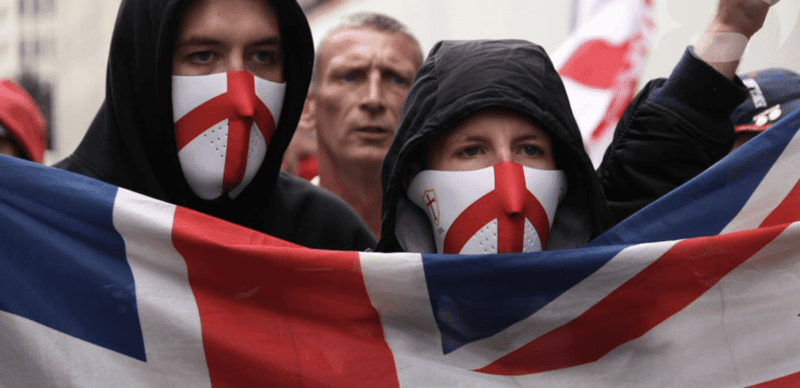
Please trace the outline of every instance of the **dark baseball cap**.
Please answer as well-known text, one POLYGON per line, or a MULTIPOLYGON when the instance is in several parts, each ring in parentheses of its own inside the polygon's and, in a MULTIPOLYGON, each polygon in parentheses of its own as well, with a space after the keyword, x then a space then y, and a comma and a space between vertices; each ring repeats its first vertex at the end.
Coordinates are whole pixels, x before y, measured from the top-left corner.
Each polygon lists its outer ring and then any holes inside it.
POLYGON ((770 127, 774 123, 800 107, 800 75, 790 70, 778 68, 769 68, 738 75, 744 84, 748 87, 750 94, 749 98, 734 111, 732 118, 736 132, 760 132, 770 127))

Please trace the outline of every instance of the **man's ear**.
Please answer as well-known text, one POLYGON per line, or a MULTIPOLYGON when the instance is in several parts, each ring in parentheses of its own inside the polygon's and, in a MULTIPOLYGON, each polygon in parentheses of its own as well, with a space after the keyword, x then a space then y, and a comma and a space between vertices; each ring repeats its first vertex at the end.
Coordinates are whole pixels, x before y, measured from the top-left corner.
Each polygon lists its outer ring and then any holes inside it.
POLYGON ((316 120, 315 115, 316 107, 316 103, 314 99, 313 94, 309 93, 305 100, 304 107, 300 120, 301 125, 312 127, 316 128, 316 120))

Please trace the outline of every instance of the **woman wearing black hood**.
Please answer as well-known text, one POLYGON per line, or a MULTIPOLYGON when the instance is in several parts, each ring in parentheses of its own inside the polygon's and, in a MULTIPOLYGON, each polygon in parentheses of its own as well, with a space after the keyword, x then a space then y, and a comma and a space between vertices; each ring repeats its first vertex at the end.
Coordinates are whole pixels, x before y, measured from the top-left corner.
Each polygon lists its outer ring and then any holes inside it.
POLYGON ((107 73, 106 99, 77 150, 55 166, 102 180, 142 194, 203 212, 307 247, 344 250, 364 250, 374 245, 374 238, 355 213, 342 201, 331 194, 304 181, 279 172, 282 156, 291 139, 301 113, 309 84, 314 54, 311 32, 302 10, 294 0, 124 0, 121 5, 112 37, 107 73))
POLYGON ((614 138, 597 173, 584 149, 563 83, 543 48, 526 41, 444 41, 435 45, 413 81, 402 110, 396 135, 381 168, 384 196, 382 233, 377 252, 504 253, 581 247, 618 222, 709 167, 729 152, 733 142, 732 111, 747 97, 747 90, 734 73, 744 47, 730 42, 730 36, 745 42, 761 27, 770 6, 763 0, 721 0, 717 15, 707 29, 696 53, 689 47, 669 78, 650 81, 630 104, 618 124, 614 138))

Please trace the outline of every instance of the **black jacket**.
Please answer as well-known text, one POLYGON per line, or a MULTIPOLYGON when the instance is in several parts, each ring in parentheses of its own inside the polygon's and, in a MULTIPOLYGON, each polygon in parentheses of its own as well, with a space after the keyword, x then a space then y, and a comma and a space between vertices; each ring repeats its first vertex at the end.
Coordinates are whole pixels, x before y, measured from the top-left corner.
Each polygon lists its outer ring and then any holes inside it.
POLYGON ((729 117, 735 107, 746 98, 746 89, 726 79, 703 62, 687 53, 669 80, 657 80, 647 85, 625 112, 599 171, 595 171, 586 153, 561 80, 544 49, 527 41, 510 40, 505 41, 446 41, 436 44, 417 74, 404 104, 395 138, 382 167, 384 197, 382 238, 376 250, 384 252, 405 251, 432 252, 433 237, 425 214, 408 200, 405 193, 411 177, 423 164, 424 144, 435 135, 447 131, 477 111, 501 107, 525 116, 550 136, 558 169, 566 171, 569 190, 558 208, 545 250, 580 247, 616 223, 704 170, 729 151, 733 141, 733 132, 729 117), (715 90, 695 94, 694 88, 715 90))
POLYGON ((614 137, 598 170, 602 184, 616 223, 624 219, 700 173, 729 153, 734 141, 732 112, 749 97, 747 89, 738 77, 731 81, 694 55, 691 49, 687 49, 668 79, 658 79, 649 82, 631 102, 617 125, 614 137))
POLYGON ((202 200, 194 195, 183 176, 178 158, 172 118, 171 79, 173 50, 179 25, 179 17, 192 0, 124 0, 121 4, 112 38, 107 71, 106 98, 80 145, 74 153, 55 165, 60 168, 80 173, 145 195, 190 208, 308 247, 329 249, 362 250, 373 246, 375 240, 356 214, 342 201, 333 195, 304 181, 279 172, 282 156, 291 139, 302 111, 311 75, 314 53, 311 32, 304 14, 295 0, 270 0, 279 17, 284 61, 284 79, 287 84, 286 94, 278 126, 269 140, 266 157, 255 178, 235 200, 225 197, 212 201, 202 200))

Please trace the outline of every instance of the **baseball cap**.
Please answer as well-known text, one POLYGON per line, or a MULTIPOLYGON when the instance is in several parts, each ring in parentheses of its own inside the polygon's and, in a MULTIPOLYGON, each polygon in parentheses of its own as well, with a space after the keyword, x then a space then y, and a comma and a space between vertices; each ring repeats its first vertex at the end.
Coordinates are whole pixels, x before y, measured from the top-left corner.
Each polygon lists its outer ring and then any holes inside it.
POLYGON ((12 81, 6 80, 0 80, 0 128, 2 128, 0 135, 12 138, 25 154, 24 157, 35 162, 42 163, 44 158, 45 142, 45 121, 36 104, 27 92, 12 81))
POLYGON ((732 118, 736 133, 745 132, 760 132, 770 127, 781 118, 786 116, 796 109, 800 108, 800 75, 790 70, 779 68, 768 68, 753 72, 739 75, 742 81, 749 90, 750 94, 749 98, 734 111, 732 118))

